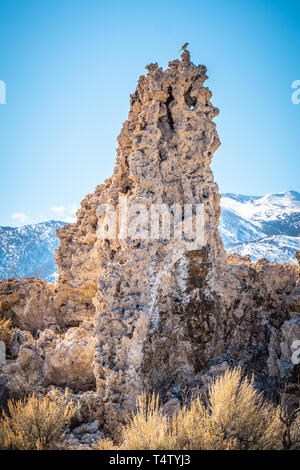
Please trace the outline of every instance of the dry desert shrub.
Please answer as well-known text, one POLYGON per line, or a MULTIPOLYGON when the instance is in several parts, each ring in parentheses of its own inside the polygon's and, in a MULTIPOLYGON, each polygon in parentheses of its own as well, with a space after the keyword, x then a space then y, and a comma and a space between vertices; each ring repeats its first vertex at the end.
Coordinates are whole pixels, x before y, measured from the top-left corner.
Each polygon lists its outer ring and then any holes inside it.
POLYGON ((137 398, 136 411, 126 416, 127 424, 123 426, 117 439, 120 447, 114 446, 111 440, 101 439, 95 449, 98 450, 114 450, 118 449, 127 450, 164 450, 170 448, 169 440, 171 437, 169 433, 169 425, 168 418, 163 414, 162 409, 159 403, 159 396, 154 393, 148 397, 145 392, 137 398))
POLYGON ((0 318, 0 340, 4 341, 4 342, 8 347, 10 345, 12 338, 13 331, 12 327, 12 323, 10 319, 2 318, 0 318))
POLYGON ((137 449, 144 450, 163 450, 169 448, 169 426, 168 419, 163 413, 159 403, 159 396, 154 394, 154 393, 148 397, 144 392, 137 400, 137 407, 136 412, 129 416, 127 424, 122 428, 121 435, 122 449, 129 450, 133 450, 137 449))
MULTIPOLYGON (((236 368, 232 370, 226 370, 223 376, 217 377, 209 388, 207 400, 208 405, 205 410, 202 408, 204 430, 203 443, 204 448, 209 449, 227 449, 256 450, 277 449, 281 448, 282 442, 283 427, 280 418, 280 408, 274 406, 265 399, 262 394, 257 391, 254 386, 254 379, 243 378, 241 368, 236 368)), ((197 407, 200 409, 201 404, 198 397, 198 402, 197 407)), ((192 411, 186 411, 188 415, 192 411)))
POLYGON ((38 394, 41 390, 43 386, 43 380, 40 375, 39 371, 30 371, 19 369, 10 374, 6 374, 6 386, 9 392, 9 396, 15 400, 20 400, 30 396, 34 394, 38 394))
POLYGON ((280 419, 284 426, 283 439, 283 450, 300 450, 300 406, 296 407, 290 402, 290 400, 283 396, 281 407, 280 415, 280 419))
MULTIPOLYGON (((213 450, 223 449, 228 450, 234 449, 247 450, 281 449, 284 426, 280 419, 280 408, 272 405, 256 390, 252 379, 243 378, 241 368, 236 368, 232 370, 227 370, 223 375, 216 378, 210 387, 205 402, 201 396, 194 397, 189 406, 183 406, 180 411, 171 418, 164 415, 159 403, 159 397, 154 394, 148 397, 144 394, 138 398, 136 412, 129 416, 127 424, 120 430, 119 449, 130 450, 163 450, 167 449, 190 450, 208 449, 213 450)), ((98 449, 113 449, 113 445, 102 440, 99 444, 98 449)))
POLYGON ((41 397, 33 395, 27 399, 15 401, 10 399, 8 402, 8 414, 4 413, 0 420, 0 449, 7 450, 39 450, 52 449, 57 447, 64 433, 65 429, 76 412, 77 408, 72 401, 68 399, 67 392, 64 396, 55 394, 50 398, 45 396, 41 397))
POLYGON ((94 450, 118 450, 118 447, 114 445, 112 441, 109 439, 102 438, 96 446, 94 446, 94 450))

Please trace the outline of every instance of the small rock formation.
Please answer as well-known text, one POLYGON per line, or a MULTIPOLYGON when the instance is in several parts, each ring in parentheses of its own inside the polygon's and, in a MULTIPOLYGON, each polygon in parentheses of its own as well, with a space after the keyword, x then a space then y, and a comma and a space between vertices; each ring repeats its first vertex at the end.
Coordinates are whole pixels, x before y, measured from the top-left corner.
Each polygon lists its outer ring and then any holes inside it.
POLYGON ((228 367, 239 364, 249 372, 255 372, 256 385, 272 396, 282 380, 289 380, 292 396, 299 396, 299 366, 291 361, 293 341, 300 339, 299 266, 271 263, 263 259, 252 264, 250 257, 226 255, 218 230, 220 211, 220 197, 210 166, 213 154, 220 144, 213 119, 219 112, 210 102, 211 92, 205 87, 206 67, 191 63, 189 52, 185 51, 179 60, 173 60, 165 71, 156 64, 147 65, 148 75, 140 77, 136 91, 131 95, 129 115, 118 139, 117 160, 113 176, 84 199, 77 214, 77 222, 59 229, 60 246, 57 251, 58 279, 54 288, 37 279, 0 281, 0 313, 11 319, 19 330, 16 335, 10 363, 4 367, 6 374, 34 367, 44 385, 69 386, 76 392, 96 393, 103 403, 105 423, 112 430, 124 411, 133 407, 137 396, 145 389, 158 391, 170 414, 174 412, 187 389, 205 388, 213 376, 228 367), (131 229, 142 206, 146 210, 144 217, 139 219, 145 236, 126 236, 119 218, 115 237, 98 236, 106 218, 99 208, 109 205, 120 218, 125 206, 140 205, 128 218, 131 229), (204 207, 203 240, 173 236, 183 220, 176 208, 191 204, 193 209, 186 221, 196 224, 195 207, 204 207), (171 208, 168 213, 173 229, 172 236, 151 237, 153 205, 166 205, 159 209, 171 208))
POLYGON ((52 327, 56 325, 56 318, 53 303, 54 287, 42 280, 33 278, 23 279, 16 279, 13 278, 0 281, 0 311, 2 316, 11 319, 13 326, 23 330, 29 331, 33 334, 42 329, 52 327))

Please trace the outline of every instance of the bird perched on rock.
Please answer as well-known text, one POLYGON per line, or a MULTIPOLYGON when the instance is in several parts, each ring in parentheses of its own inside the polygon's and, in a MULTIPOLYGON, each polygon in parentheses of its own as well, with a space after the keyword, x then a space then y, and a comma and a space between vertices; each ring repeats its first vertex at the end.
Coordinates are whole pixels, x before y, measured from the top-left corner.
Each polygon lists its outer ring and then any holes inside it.
POLYGON ((182 47, 179 52, 185 51, 187 47, 189 44, 190 43, 185 43, 182 47))

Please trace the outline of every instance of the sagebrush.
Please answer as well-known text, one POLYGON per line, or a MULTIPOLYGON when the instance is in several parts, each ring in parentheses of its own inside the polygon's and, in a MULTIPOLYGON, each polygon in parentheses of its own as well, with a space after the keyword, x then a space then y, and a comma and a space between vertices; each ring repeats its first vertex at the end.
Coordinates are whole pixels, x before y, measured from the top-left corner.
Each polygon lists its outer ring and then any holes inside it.
POLYGON ((205 398, 199 395, 192 399, 190 404, 182 407, 180 411, 170 419, 164 414, 157 395, 153 394, 149 397, 144 394, 138 398, 136 412, 129 416, 127 423, 120 429, 118 447, 108 440, 101 440, 97 448, 101 449, 148 450, 199 450, 203 449, 214 450, 222 449, 235 450, 255 450, 282 449, 284 426, 280 418, 280 407, 270 403, 255 389, 253 380, 243 376, 240 367, 232 370, 227 370, 223 375, 216 378, 211 385, 205 398))
POLYGON ((5 346, 9 346, 11 342, 13 333, 12 323, 10 319, 2 318, 0 318, 0 340, 5 341, 3 342, 7 345, 5 346))
POLYGON ((68 398, 68 394, 63 395, 55 393, 51 397, 45 396, 42 397, 33 395, 26 399, 16 401, 12 400, 8 400, 8 413, 3 413, 0 422, 0 449, 11 450, 43 450, 56 448, 59 444, 66 428, 77 411, 78 407, 74 405, 73 401, 68 398))

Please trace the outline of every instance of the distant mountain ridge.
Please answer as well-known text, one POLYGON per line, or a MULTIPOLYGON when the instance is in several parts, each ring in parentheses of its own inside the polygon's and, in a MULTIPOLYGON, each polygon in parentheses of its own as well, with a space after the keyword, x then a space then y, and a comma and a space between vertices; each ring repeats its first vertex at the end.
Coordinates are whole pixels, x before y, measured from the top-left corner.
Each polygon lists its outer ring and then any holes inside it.
POLYGON ((260 258, 264 257, 272 261, 296 263, 295 256, 295 252, 300 249, 299 241, 300 229, 300 194, 294 190, 275 194, 267 194, 263 196, 251 196, 227 193, 222 195, 221 204, 222 213, 220 221, 219 231, 223 239, 226 250, 231 253, 236 252, 242 255, 250 254, 252 259, 260 258))
MULTIPOLYGON (((221 204, 222 211, 219 228, 226 250, 230 253, 249 254, 253 260, 264 257, 272 261, 296 263, 295 252, 299 250, 300 218, 300 193, 293 191, 261 196, 252 196, 227 193, 222 195, 221 204)), ((51 221, 20 227, 0 227, 0 279, 11 277, 40 277, 51 283, 55 282, 57 271, 57 267, 53 257, 54 251, 59 246, 59 241, 56 235, 56 229, 63 226, 66 222, 51 221)))
POLYGON ((62 227, 66 223, 59 221, 52 221, 54 220, 32 225, 26 225, 22 227, 0 227, 0 279, 12 277, 39 277, 44 279, 48 282, 54 283, 56 278, 57 268, 54 258, 54 250, 59 246, 59 241, 56 235, 56 229, 62 227))

